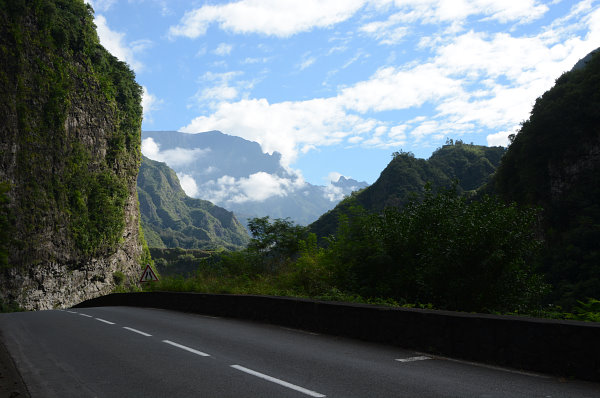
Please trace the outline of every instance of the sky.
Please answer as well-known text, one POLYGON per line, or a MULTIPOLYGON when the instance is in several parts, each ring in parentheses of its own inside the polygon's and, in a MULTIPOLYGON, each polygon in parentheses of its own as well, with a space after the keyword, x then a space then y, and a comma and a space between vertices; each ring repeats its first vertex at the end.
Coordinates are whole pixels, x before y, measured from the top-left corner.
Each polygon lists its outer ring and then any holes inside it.
POLYGON ((281 152, 282 164, 302 180, 321 186, 341 175, 373 184, 396 150, 409 151, 424 159, 450 139, 483 145, 508 145, 507 136, 517 131, 521 122, 527 119, 535 99, 551 88, 555 80, 589 52, 600 47, 600 0, 254 0, 220 1, 138 0, 86 0, 94 9, 100 41, 112 54, 129 64, 143 88, 144 130, 175 130, 192 133, 216 130, 259 143, 265 153, 281 152))

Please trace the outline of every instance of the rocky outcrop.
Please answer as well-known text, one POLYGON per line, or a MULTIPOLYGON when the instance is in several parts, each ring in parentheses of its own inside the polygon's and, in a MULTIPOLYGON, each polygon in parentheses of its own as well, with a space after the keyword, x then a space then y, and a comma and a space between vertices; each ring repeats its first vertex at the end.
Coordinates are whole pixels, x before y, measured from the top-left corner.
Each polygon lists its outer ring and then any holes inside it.
POLYGON ((0 301, 32 310, 70 306, 89 298, 108 293, 120 284, 133 286, 141 273, 141 265, 150 259, 140 230, 136 180, 140 162, 141 90, 128 66, 111 55, 99 44, 91 8, 79 0, 65 1, 44 0, 35 2, 0 2, 0 135, 0 229, 4 230, 0 254, 0 301))
POLYGON ((576 189, 582 184, 595 183, 591 179, 590 175, 600 164, 600 143, 596 143, 591 145, 583 145, 574 152, 564 156, 559 162, 549 164, 548 168, 548 172, 550 183, 550 197, 552 202, 556 203, 563 199, 566 193, 576 189))

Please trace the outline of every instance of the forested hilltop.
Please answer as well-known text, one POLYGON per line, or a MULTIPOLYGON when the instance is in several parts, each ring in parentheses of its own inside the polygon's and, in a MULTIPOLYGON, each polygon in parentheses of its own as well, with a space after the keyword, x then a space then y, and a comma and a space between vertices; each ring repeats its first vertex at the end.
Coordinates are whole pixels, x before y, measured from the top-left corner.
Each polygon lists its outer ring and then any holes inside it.
POLYGON ((208 201, 188 197, 181 187, 176 173, 165 164, 143 157, 138 178, 138 192, 142 226, 149 248, 176 248, 213 250, 225 248, 231 250, 241 249, 248 243, 249 237, 246 231, 236 218, 233 213, 215 205, 208 201))
POLYGON ((589 297, 600 298, 600 51, 596 50, 578 63, 573 69, 558 78, 554 87, 537 99, 529 117, 513 140, 501 162, 490 188, 506 200, 525 205, 539 206, 543 209, 542 222, 544 249, 539 260, 539 269, 554 287, 550 300, 568 307, 589 297))
POLYGON ((375 183, 343 200, 334 209, 323 215, 308 227, 320 237, 325 237, 335 233, 340 215, 347 214, 351 207, 358 205, 369 211, 381 211, 388 207, 400 208, 408 203, 413 196, 422 194, 428 182, 435 192, 441 188, 448 188, 456 184, 457 193, 473 191, 485 184, 497 167, 505 151, 504 147, 488 147, 464 143, 460 140, 454 141, 449 139, 445 145, 434 152, 428 160, 416 158, 409 152, 396 152, 392 154, 392 160, 382 172, 375 183))
POLYGON ((38 0, 26 1, 0 0, 0 212, 0 301, 28 309, 43 309, 68 306, 89 298, 110 292, 119 283, 136 283, 141 265, 150 259, 140 227, 136 188, 136 179, 140 163, 141 103, 141 89, 129 67, 106 51, 100 44, 93 21, 93 10, 81 0, 38 0))

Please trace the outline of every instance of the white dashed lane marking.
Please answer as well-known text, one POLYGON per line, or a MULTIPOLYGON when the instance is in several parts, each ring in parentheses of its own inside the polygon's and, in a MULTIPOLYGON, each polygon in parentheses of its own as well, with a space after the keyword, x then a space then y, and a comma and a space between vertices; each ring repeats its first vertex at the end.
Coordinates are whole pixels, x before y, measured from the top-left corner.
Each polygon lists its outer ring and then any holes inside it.
POLYGON ((406 358, 396 359, 396 361, 404 363, 411 362, 427 360, 431 359, 431 357, 427 356, 414 356, 416 357, 412 357, 406 358))
POLYGON ((107 324, 113 325, 116 323, 108 321, 104 319, 98 318, 94 318, 99 321, 107 324))
POLYGON ((246 373, 265 380, 285 387, 302 393, 309 396, 316 397, 327 397, 324 395, 304 388, 284 381, 262 373, 257 372, 253 370, 243 367, 239 365, 231 365, 232 368, 239 370, 246 373))
POLYGON ((207 357, 211 355, 186 346, 173 342, 169 340, 161 340, 165 343, 176 347, 189 352, 193 353, 197 355, 207 357))
POLYGON ((132 332, 137 333, 144 336, 149 337, 153 336, 152 335, 136 329, 128 327, 123 327, 123 328, 132 332))

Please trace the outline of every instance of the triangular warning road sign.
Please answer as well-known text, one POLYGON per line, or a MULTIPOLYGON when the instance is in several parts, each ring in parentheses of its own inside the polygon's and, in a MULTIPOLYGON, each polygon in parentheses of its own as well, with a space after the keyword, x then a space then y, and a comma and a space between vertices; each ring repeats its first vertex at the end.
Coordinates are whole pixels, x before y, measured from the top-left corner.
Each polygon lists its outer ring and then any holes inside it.
POLYGON ((152 269, 150 265, 151 264, 148 264, 143 273, 140 280, 140 283, 155 281, 159 280, 157 276, 152 269))

